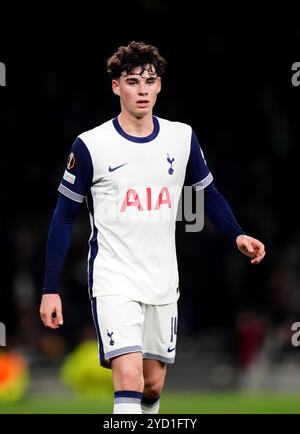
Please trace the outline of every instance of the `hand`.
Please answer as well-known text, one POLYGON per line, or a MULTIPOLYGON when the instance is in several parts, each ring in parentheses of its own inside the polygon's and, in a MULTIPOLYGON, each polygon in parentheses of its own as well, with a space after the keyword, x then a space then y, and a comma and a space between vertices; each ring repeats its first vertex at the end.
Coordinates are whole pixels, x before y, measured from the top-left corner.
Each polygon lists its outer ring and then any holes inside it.
POLYGON ((251 263, 253 264, 257 264, 261 262, 264 257, 266 253, 264 244, 258 240, 252 237, 245 235, 239 235, 236 239, 236 243, 239 250, 245 255, 252 258, 251 263))
POLYGON ((40 310, 40 314, 42 321, 46 327, 54 329, 60 328, 58 327, 63 324, 62 307, 61 300, 59 294, 44 294, 41 301, 40 310))

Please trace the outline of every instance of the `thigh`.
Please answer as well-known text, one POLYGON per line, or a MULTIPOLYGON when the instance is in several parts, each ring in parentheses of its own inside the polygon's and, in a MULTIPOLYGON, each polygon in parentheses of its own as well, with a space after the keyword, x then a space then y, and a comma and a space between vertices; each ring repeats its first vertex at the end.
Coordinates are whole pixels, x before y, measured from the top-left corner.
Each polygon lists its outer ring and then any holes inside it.
POLYGON ((96 329, 98 341, 100 362, 102 366, 107 367, 111 365, 110 360, 114 357, 124 354, 135 352, 142 352, 142 337, 144 317, 143 309, 141 303, 134 301, 122 296, 105 296, 101 297, 96 297, 92 299, 92 303, 93 317, 96 329))
POLYGON ((177 302, 165 305, 146 305, 145 310, 145 314, 143 336, 143 355, 144 359, 157 360, 167 364, 174 363, 175 359, 177 335, 177 319, 178 317, 177 302))
POLYGON ((120 355, 111 359, 112 376, 114 388, 115 391, 124 390, 143 391, 144 384, 143 379, 143 357, 141 352, 134 352, 120 355))

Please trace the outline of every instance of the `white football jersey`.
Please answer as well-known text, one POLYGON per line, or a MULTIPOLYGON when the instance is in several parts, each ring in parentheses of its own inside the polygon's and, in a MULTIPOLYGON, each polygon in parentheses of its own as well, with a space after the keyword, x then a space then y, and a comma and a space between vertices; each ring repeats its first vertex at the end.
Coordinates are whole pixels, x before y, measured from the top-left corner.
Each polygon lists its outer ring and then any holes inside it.
POLYGON ((91 227, 90 246, 88 260, 88 284, 91 297, 106 295, 121 295, 148 304, 159 305, 171 303, 177 300, 179 296, 177 263, 175 241, 175 226, 178 203, 182 187, 185 183, 205 188, 212 180, 212 176, 207 166, 196 136, 189 125, 153 117, 154 129, 148 137, 133 137, 124 132, 116 118, 79 135, 72 146, 63 178, 58 188, 59 192, 71 199, 80 202, 86 200, 90 216, 91 227))

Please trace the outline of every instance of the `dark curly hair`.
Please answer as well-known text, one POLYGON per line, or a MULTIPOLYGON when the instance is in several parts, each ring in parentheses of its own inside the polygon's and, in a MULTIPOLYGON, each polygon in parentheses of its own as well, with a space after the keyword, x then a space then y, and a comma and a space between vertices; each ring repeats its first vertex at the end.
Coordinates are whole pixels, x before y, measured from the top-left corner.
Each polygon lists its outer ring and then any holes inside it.
POLYGON ((140 66, 142 69, 141 74, 147 69, 148 72, 154 74, 153 69, 145 67, 152 64, 155 69, 155 73, 159 76, 163 75, 166 65, 166 61, 159 53, 157 48, 152 45, 145 44, 144 42, 131 41, 127 46, 120 46, 114 54, 106 60, 106 64, 107 72, 112 79, 118 79, 124 71, 128 74, 132 73, 135 68, 140 66))

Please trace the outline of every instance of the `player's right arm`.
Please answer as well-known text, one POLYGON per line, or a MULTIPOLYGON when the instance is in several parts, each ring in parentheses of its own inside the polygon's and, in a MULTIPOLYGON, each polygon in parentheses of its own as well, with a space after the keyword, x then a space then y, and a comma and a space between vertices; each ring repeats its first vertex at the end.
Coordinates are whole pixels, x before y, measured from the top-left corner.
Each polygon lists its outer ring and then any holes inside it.
POLYGON ((57 203, 51 222, 49 230, 46 251, 45 278, 43 288, 43 295, 40 308, 41 319, 46 327, 54 328, 58 328, 63 322, 61 300, 58 293, 59 289, 59 278, 68 249, 70 244, 73 225, 80 206, 80 203, 74 201, 60 194, 57 203))
POLYGON ((46 250, 45 277, 43 288, 43 294, 40 307, 40 316, 45 326, 55 329, 63 324, 62 307, 61 299, 59 293, 59 281, 60 275, 70 244, 73 225, 77 214, 87 192, 91 185, 93 175, 92 162, 89 152, 83 141, 77 138, 72 147, 67 163, 67 167, 58 189, 60 193, 58 199, 57 204, 51 222, 48 235, 46 250))

